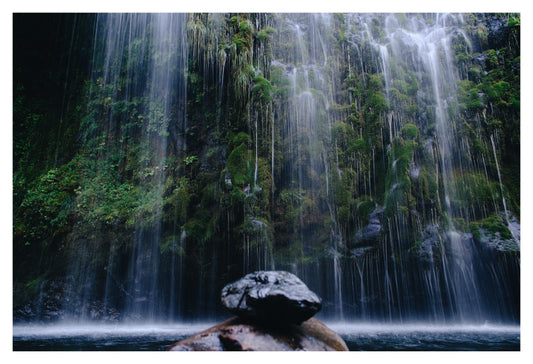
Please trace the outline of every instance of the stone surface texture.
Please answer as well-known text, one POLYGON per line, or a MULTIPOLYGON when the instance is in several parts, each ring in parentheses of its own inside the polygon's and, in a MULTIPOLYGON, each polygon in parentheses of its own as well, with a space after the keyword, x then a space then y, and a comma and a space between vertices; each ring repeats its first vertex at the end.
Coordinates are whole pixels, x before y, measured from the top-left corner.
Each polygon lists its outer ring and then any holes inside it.
POLYGON ((289 324, 298 324, 310 318, 321 309, 322 305, 320 298, 313 292, 297 277, 293 274, 285 271, 258 271, 247 275, 240 279, 224 287, 221 294, 221 301, 228 310, 234 314, 245 319, 271 326, 283 326, 289 324))
POLYGON ((187 339, 178 342, 169 348, 170 351, 349 351, 343 339, 337 334, 315 318, 311 318, 300 325, 291 324, 282 328, 251 324, 238 317, 233 317, 187 339))

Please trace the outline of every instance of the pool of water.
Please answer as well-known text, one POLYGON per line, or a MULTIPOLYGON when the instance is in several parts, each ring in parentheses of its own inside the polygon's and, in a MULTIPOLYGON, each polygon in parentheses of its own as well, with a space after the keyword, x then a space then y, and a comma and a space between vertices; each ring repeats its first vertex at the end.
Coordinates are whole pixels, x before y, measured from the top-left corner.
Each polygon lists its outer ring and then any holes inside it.
MULTIPOLYGON (((351 351, 520 351, 520 326, 481 325, 435 325, 409 324, 395 325, 330 323, 325 324, 338 333, 345 341, 351 351)), ((184 339, 213 325, 212 323, 194 324, 132 326, 128 325, 17 325, 13 326, 13 351, 163 351, 177 341, 184 339)))
POLYGON ((62 324, 54 325, 13 325, 13 351, 158 351, 165 350, 172 344, 180 340, 185 339, 214 325, 210 323, 203 324, 135 325, 116 325, 66 325, 62 324))
POLYGON ((351 351, 520 351, 520 326, 487 325, 442 325, 420 324, 395 324, 391 325, 377 324, 355 324, 331 323, 327 325, 339 334, 345 341, 351 351))

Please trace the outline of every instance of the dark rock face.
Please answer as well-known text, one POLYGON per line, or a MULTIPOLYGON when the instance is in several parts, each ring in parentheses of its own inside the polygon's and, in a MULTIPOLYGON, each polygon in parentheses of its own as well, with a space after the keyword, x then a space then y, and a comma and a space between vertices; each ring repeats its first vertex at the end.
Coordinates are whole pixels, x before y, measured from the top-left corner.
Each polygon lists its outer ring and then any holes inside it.
POLYGON ((362 229, 356 232, 354 236, 354 240, 358 245, 365 244, 372 244, 378 241, 380 237, 381 232, 382 228, 381 220, 380 220, 384 210, 374 210, 369 216, 369 220, 367 225, 362 229))
POLYGON ((299 325, 292 324, 282 328, 274 328, 269 326, 251 325, 240 318, 235 317, 179 342, 168 349, 172 351, 348 351, 347 346, 341 337, 318 320, 313 317, 299 325))
POLYGON ((65 295, 65 282, 58 280, 51 280, 49 281, 43 281, 39 286, 39 292, 35 292, 33 298, 22 304, 15 302, 13 312, 13 318, 14 322, 21 322, 39 320, 46 322, 52 322, 58 320, 64 313, 62 307, 65 295))
POLYGON ((439 226, 436 224, 431 224, 426 226, 424 230, 421 233, 419 238, 421 242, 419 249, 416 253, 418 259, 422 266, 427 267, 431 267, 434 263, 435 259, 435 255, 439 253, 439 245, 442 238, 439 232, 439 226))
POLYGON ((281 271, 259 271, 247 275, 239 280, 224 287, 221 294, 222 303, 229 311, 245 319, 273 326, 283 326, 287 324, 298 324, 308 319, 321 309, 322 305, 319 297, 314 293, 297 277, 289 272, 281 271))
POLYGON ((379 210, 381 211, 375 211, 371 213, 369 217, 369 221, 368 225, 364 228, 363 233, 363 240, 367 241, 370 240, 376 240, 380 237, 381 228, 380 215, 383 211, 379 210))

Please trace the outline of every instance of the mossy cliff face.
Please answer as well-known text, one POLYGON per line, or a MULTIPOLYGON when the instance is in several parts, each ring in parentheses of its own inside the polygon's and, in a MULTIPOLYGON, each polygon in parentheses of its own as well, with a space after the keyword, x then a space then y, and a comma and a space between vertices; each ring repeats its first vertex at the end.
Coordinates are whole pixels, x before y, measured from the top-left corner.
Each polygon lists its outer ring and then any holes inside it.
POLYGON ((228 282, 257 269, 283 269, 293 271, 324 299, 324 314, 338 317, 459 319, 462 314, 514 321, 519 320, 520 112, 520 15, 512 14, 141 14, 15 15, 14 20, 14 207, 14 300, 16 317, 53 317, 59 315, 99 319, 204 317, 218 314, 218 292, 228 282), (476 279, 478 301, 465 303, 452 285, 468 284, 452 270, 459 240, 468 249, 476 279), (60 24, 59 36, 46 38, 50 24, 60 24), (50 295, 60 297, 55 304, 44 305, 50 295))

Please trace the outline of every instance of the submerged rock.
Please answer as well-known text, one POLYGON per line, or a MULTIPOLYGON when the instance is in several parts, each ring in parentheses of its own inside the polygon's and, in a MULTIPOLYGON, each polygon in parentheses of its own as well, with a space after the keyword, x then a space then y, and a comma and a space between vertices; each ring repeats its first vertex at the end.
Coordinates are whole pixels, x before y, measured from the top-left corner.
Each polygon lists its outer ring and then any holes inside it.
POLYGON ((343 339, 317 319, 312 318, 299 325, 289 325, 282 328, 274 328, 269 326, 253 325, 238 317, 234 317, 182 341, 178 342, 168 349, 172 351, 347 351, 348 349, 343 339))
POLYGON ((281 326, 289 324, 298 324, 308 319, 320 310, 322 306, 320 298, 313 292, 295 275, 285 271, 258 271, 247 275, 239 280, 225 286, 221 294, 221 300, 224 306, 231 312, 245 319, 273 326, 281 326))

